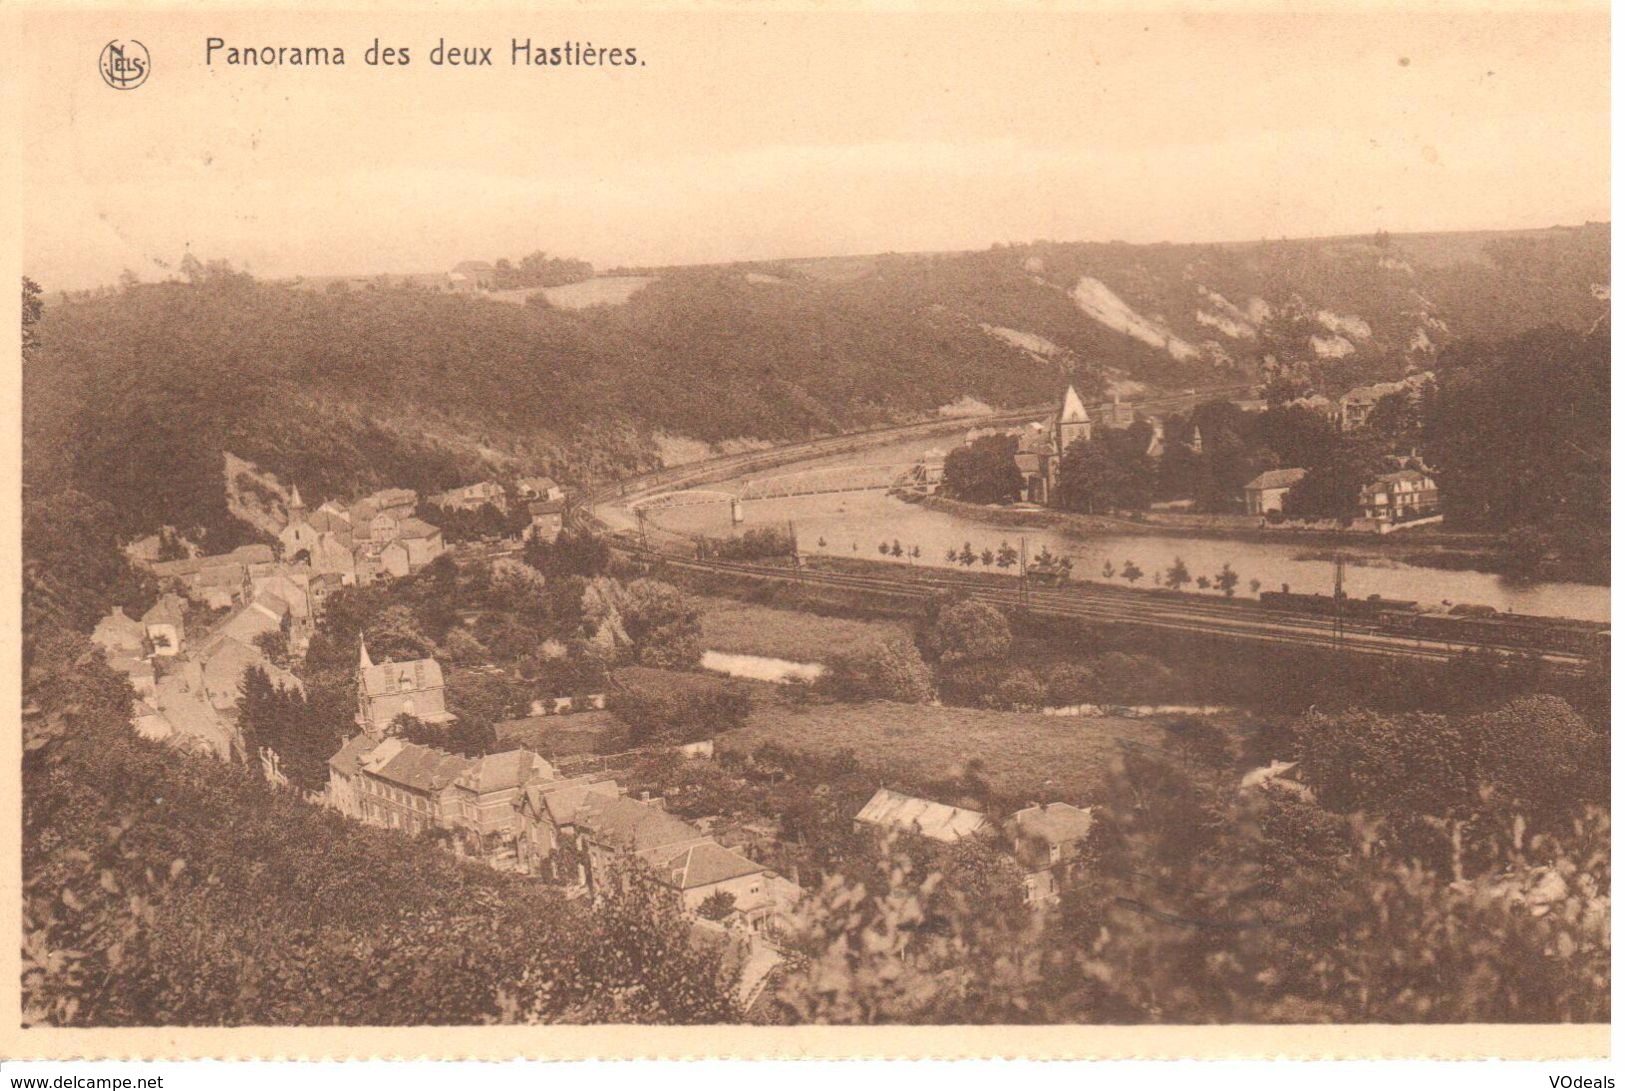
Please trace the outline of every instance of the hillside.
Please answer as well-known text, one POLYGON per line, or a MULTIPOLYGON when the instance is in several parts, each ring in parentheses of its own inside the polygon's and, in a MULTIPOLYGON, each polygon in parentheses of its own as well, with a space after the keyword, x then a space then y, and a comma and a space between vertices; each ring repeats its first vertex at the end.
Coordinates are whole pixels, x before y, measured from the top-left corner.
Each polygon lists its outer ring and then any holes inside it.
POLYGON ((413 280, 363 291, 256 282, 215 265, 194 279, 64 300, 47 292, 38 353, 24 371, 25 479, 35 491, 72 485, 113 505, 127 534, 170 524, 208 528, 223 540, 243 531, 227 513, 220 462, 227 451, 302 487, 310 501, 390 483, 434 490, 494 471, 544 470, 577 482, 655 463, 660 441, 779 440, 929 415, 966 397, 994 406, 1046 401, 1066 379, 1090 395, 1151 385, 1181 388, 1257 377, 1265 355, 1294 364, 1323 393, 1429 364, 1438 348, 1463 339, 1498 339, 1550 321, 1583 331, 1603 314, 1609 273, 1607 225, 1543 231, 1194 246, 1041 243, 960 254, 900 255, 642 271, 650 279, 633 290, 596 292, 588 280, 568 300, 475 298, 434 291, 413 280))

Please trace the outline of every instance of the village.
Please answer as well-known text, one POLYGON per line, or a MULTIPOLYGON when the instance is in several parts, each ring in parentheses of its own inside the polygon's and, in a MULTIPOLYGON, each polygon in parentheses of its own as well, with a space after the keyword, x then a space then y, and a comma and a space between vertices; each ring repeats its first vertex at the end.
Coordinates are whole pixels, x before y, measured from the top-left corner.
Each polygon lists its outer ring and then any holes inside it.
MULTIPOLYGON (((221 555, 158 560, 163 535, 134 543, 126 551, 163 589, 156 603, 136 619, 117 606, 96 625, 91 640, 135 692, 130 721, 136 734, 189 752, 255 768, 268 784, 355 821, 433 843, 475 864, 534 878, 590 901, 624 885, 633 873, 653 880, 700 930, 733 949, 743 970, 739 998, 748 1008, 784 959, 779 947, 805 894, 792 863, 788 874, 776 868, 778 823, 771 815, 746 824, 708 815, 692 821, 673 815, 660 791, 633 790, 610 761, 550 760, 526 745, 469 755, 401 738, 403 724, 445 730, 459 719, 448 706, 445 666, 433 657, 398 659, 370 654, 364 633, 355 649, 353 730, 326 762, 327 780, 319 789, 291 782, 277 749, 256 740, 242 720, 256 673, 278 693, 306 695, 300 665, 337 594, 346 589, 384 586, 453 562, 460 547, 475 564, 489 561, 488 540, 448 548, 438 527, 421 519, 415 492, 386 488, 348 504, 329 499, 311 512, 291 487, 278 543, 246 545, 221 555)), ((1094 821, 1091 809, 1060 800, 1037 801, 1000 819, 970 808, 880 787, 846 819, 854 834, 913 839, 946 849, 966 842, 996 847, 1019 872, 1023 899, 1037 911, 1053 906, 1086 860, 1094 821)), ((560 536, 570 500, 550 478, 521 478, 513 488, 519 537, 496 544, 499 571, 526 542, 552 543, 560 536)), ((568 728, 614 709, 614 696, 580 692, 539 697, 507 728, 568 728)), ((441 519, 490 508, 507 513, 509 487, 490 480, 433 495, 425 501, 441 519)), ((643 747, 635 756, 664 753, 681 762, 710 761, 715 743, 703 725, 698 738, 643 747)))
POLYGON ((1123 512, 1147 513, 1172 526, 1183 516, 1203 516, 1208 527, 1318 527, 1381 535, 1443 522, 1438 484, 1416 445, 1420 406, 1433 389, 1434 375, 1422 370, 1399 381, 1359 386, 1334 399, 1312 394, 1274 400, 1246 396, 1201 407, 1193 396, 1187 414, 1141 411, 1117 397, 1091 414, 1074 387, 1068 386, 1052 416, 1011 428, 971 428, 945 461, 943 490, 949 498, 1104 514, 1123 512), (1287 454, 1324 460, 1329 466, 1279 465, 1283 457, 1264 440, 1248 444, 1248 431, 1270 431, 1294 444, 1287 454), (1223 449, 1204 439, 1199 408, 1206 408, 1211 422, 1215 404, 1227 410, 1223 449), (1300 488, 1313 470, 1334 481, 1309 499, 1300 488), (1360 452, 1363 469, 1347 469, 1339 462, 1344 448, 1360 452), (1235 478, 1238 466, 1259 472, 1235 478), (1351 486, 1347 496, 1325 495, 1351 486), (1233 481, 1215 480, 1228 471, 1233 481), (1267 427, 1265 414, 1279 419, 1267 427))

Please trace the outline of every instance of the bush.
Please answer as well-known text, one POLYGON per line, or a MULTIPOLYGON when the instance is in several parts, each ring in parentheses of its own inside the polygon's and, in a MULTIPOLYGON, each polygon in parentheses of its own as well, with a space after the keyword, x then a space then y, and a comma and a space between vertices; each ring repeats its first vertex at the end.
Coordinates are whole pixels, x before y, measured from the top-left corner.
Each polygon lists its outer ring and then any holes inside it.
POLYGON ((24 774, 23 1010, 28 1024, 82 1026, 465 1025, 499 1021, 715 1022, 737 1018, 718 958, 691 948, 684 923, 646 883, 589 912, 532 881, 507 877, 396 833, 361 826, 258 783, 249 769, 186 754, 134 737, 124 721, 86 722, 33 752, 24 774))
POLYGON ((929 702, 933 696, 931 672, 911 639, 900 638, 830 659, 819 684, 836 699, 850 701, 887 700, 911 703, 929 702))
POLYGON ((999 707, 1015 710, 1035 710, 1044 707, 1047 693, 1046 688, 1033 671, 1023 667, 1018 667, 1008 672, 998 686, 996 696, 999 707))

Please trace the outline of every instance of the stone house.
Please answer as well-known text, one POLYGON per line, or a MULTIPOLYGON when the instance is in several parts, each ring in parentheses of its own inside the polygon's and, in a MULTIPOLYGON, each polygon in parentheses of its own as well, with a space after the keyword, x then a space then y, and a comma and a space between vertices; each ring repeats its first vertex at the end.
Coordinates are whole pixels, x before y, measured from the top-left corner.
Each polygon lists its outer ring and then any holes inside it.
POLYGON ((358 709, 355 722, 366 733, 382 737, 398 715, 409 715, 429 724, 445 724, 457 718, 446 709, 443 671, 435 659, 427 658, 396 663, 387 659, 381 664, 372 663, 363 641, 360 651, 357 681, 358 709))
POLYGON ((525 540, 539 539, 550 544, 556 540, 563 526, 565 503, 561 500, 532 501, 528 507, 530 521, 524 532, 525 540))
POLYGON ((1059 900, 1060 893, 1084 864, 1087 846, 1095 827, 1093 810, 1061 802, 1032 805, 1012 815, 1004 827, 1014 855, 1024 874, 1024 899, 1032 905, 1049 905, 1059 900))
POLYGON ((145 632, 155 655, 169 657, 181 654, 185 651, 185 601, 176 595, 167 592, 141 617, 145 632))
POLYGON ((1286 468, 1266 471, 1244 485, 1244 492, 1247 514, 1259 516, 1283 510, 1286 496, 1296 484, 1306 476, 1307 470, 1300 468, 1286 468))
POLYGON ((550 763, 529 750, 518 749, 476 758, 459 776, 447 801, 447 821, 450 826, 460 827, 470 835, 471 847, 477 852, 494 840, 510 845, 515 842, 518 830, 517 805, 526 789, 532 786, 557 781, 557 771, 550 763))
POLYGON ((1440 507, 1439 491, 1433 478, 1425 472, 1417 469, 1408 469, 1379 476, 1361 488, 1358 502, 1362 517, 1381 523, 1399 523, 1438 514, 1440 507))
POLYGON ((516 809, 516 841, 519 867, 530 874, 544 875, 556 882, 585 886, 587 879, 584 863, 578 863, 572 853, 561 851, 574 846, 582 804, 590 794, 620 796, 624 790, 606 774, 594 773, 529 786, 520 794, 516 809))
POLYGON ((443 509, 469 511, 477 510, 488 504, 500 511, 507 511, 507 491, 499 482, 484 481, 437 493, 428 498, 429 503, 443 509))
POLYGON ((409 834, 420 834, 434 828, 448 828, 447 811, 452 804, 455 781, 472 763, 466 758, 394 738, 386 738, 357 756, 358 774, 351 783, 360 820, 379 827, 402 830, 409 834))

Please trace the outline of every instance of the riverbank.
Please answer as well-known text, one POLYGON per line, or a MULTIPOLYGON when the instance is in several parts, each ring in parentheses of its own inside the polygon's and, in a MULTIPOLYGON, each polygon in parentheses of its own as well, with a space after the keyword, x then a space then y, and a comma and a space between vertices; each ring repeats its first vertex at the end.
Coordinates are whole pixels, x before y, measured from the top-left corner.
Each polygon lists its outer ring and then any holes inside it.
MULTIPOLYGON (((1275 545, 1302 545, 1319 551, 1305 553, 1306 559, 1331 560, 1334 546, 1337 552, 1383 558, 1406 565, 1450 571, 1475 571, 1499 576, 1520 577, 1507 553, 1502 535, 1421 528, 1383 536, 1345 530, 1330 526, 1267 526, 1254 516, 1150 513, 1137 517, 1080 514, 1049 509, 975 504, 937 496, 916 499, 920 507, 1000 526, 1057 531, 1069 537, 1132 536, 1245 542, 1275 545)), ((1581 564, 1553 562, 1535 578, 1609 586, 1609 572, 1581 564)))

